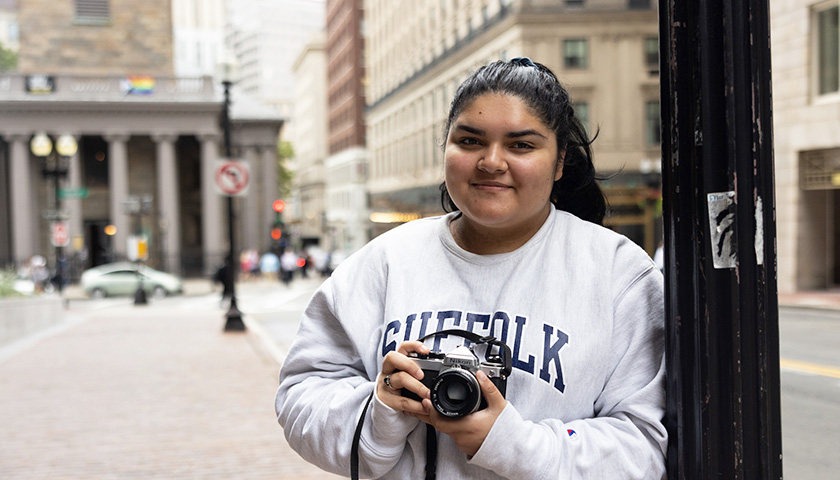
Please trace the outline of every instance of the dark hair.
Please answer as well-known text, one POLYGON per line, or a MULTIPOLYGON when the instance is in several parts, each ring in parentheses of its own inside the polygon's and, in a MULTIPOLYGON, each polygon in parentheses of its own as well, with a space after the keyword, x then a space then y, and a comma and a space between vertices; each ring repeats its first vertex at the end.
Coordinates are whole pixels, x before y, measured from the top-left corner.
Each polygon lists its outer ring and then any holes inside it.
MULTIPOLYGON (((601 225, 606 213, 606 199, 598 184, 590 147, 592 142, 580 122, 575 116, 568 91, 562 86, 550 69, 541 64, 533 62, 526 58, 516 58, 508 62, 497 61, 481 67, 460 85, 451 104, 445 130, 446 138, 453 122, 478 96, 490 93, 499 93, 513 95, 524 101, 538 118, 555 133, 558 147, 558 155, 565 149, 562 178, 554 182, 550 198, 555 208, 569 212, 582 219, 601 225)), ((448 193, 445 182, 440 186, 442 207, 449 212, 459 210, 448 193)))

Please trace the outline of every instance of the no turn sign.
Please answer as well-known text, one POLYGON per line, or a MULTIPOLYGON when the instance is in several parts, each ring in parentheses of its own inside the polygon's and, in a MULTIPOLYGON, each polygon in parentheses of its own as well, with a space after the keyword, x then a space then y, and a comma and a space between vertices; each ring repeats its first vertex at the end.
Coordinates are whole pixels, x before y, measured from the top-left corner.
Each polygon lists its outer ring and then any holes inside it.
POLYGON ((58 247, 64 247, 68 245, 70 240, 69 234, 68 227, 67 223, 62 221, 56 221, 51 223, 51 242, 53 246, 58 247))
POLYGON ((241 196, 247 193, 248 188, 250 181, 250 173, 247 163, 229 160, 218 161, 215 171, 215 184, 219 193, 229 196, 241 196))

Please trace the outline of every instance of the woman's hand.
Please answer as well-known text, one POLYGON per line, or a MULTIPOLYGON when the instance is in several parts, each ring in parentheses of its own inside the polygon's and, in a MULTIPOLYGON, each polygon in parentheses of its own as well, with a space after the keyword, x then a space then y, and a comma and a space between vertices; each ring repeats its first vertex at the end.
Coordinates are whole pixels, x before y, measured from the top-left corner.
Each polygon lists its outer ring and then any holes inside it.
POLYGON ((424 375, 422 369, 406 355, 411 352, 428 353, 430 349, 420 341, 409 341, 401 344, 397 350, 388 353, 383 360, 383 366, 376 383, 376 395, 385 404, 394 409, 427 421, 428 412, 421 402, 402 396, 402 388, 411 391, 422 399, 429 399, 429 390, 421 381, 424 375))
POLYGON ((498 389, 482 371, 477 371, 476 376, 481 388, 482 394, 487 403, 487 407, 461 418, 452 419, 439 414, 434 408, 429 397, 423 398, 423 405, 428 413, 427 419, 420 415, 416 417, 429 423, 437 430, 450 436, 455 442, 460 451, 472 457, 478 451, 496 420, 507 405, 507 401, 498 389))

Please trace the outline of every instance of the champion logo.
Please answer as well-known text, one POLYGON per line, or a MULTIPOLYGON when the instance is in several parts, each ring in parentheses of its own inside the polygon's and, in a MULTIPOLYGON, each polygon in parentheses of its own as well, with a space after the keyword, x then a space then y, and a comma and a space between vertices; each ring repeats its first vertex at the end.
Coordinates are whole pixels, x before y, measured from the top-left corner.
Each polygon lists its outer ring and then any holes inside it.
POLYGON ((573 440, 577 440, 578 438, 578 436, 575 430, 571 429, 567 429, 567 433, 570 439, 573 440))

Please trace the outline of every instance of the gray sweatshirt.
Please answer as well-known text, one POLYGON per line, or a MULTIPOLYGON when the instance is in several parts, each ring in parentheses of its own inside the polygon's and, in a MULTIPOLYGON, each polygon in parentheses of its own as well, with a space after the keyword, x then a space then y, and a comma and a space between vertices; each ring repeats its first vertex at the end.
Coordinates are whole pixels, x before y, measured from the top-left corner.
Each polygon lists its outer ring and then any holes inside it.
MULTIPOLYGON (((447 226, 455 214, 415 221, 381 235, 343 262, 314 295, 302 317, 299 332, 282 367, 275 408, 289 444, 307 460, 328 471, 349 476, 352 437, 364 403, 373 389, 384 355, 402 343, 439 330, 455 328, 498 337, 512 348, 514 369, 507 383, 506 406, 475 456, 467 458, 447 435, 438 433, 438 479, 662 479, 667 436, 662 420, 664 413, 664 308, 662 275, 645 252, 625 237, 555 209, 542 227, 526 244, 511 253, 477 256, 457 246, 447 226)), ((425 424, 388 407, 375 397, 365 419, 360 444, 360 471, 363 478, 422 479, 425 465, 425 424)), ((447 352, 465 340, 453 336, 426 340, 431 349, 447 352)))

